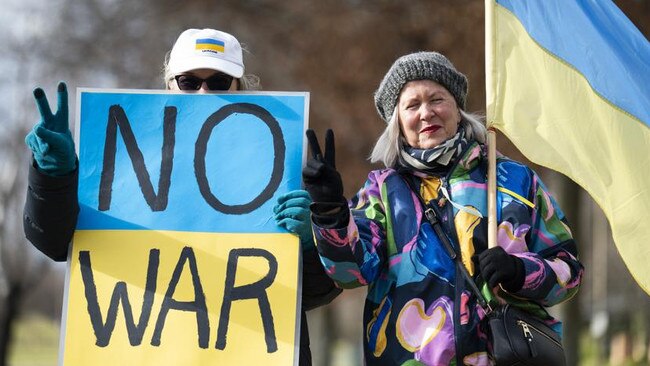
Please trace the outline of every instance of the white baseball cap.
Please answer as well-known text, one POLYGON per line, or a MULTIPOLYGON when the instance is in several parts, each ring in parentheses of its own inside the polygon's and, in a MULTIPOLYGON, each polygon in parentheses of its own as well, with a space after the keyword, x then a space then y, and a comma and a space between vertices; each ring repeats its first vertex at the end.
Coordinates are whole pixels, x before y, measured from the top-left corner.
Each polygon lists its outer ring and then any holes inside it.
POLYGON ((171 51, 168 65, 170 73, 177 74, 197 69, 212 69, 220 71, 230 75, 236 78, 242 78, 244 71, 244 66, 241 46, 239 42, 235 37, 228 33, 212 29, 189 29, 180 34, 171 51))

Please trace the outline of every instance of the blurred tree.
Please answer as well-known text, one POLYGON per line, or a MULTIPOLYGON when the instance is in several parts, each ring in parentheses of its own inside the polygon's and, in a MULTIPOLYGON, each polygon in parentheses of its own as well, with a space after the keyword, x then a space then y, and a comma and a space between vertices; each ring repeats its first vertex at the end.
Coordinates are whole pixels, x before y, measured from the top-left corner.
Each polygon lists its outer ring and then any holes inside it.
MULTIPOLYGON (((310 91, 311 95, 310 124, 321 136, 326 128, 333 128, 337 138, 338 164, 344 178, 345 192, 349 198, 361 186, 371 166, 366 159, 375 141, 385 126, 376 114, 372 96, 385 72, 398 56, 420 50, 436 50, 445 54, 469 79, 468 110, 484 112, 484 13, 482 0, 459 0, 452 2, 440 0, 379 0, 371 2, 356 0, 224 0, 220 1, 126 0, 8 0, 3 6, 5 20, 0 37, 8 43, 0 64, 15 72, 0 75, 2 90, 10 103, 0 104, 2 130, 0 150, 0 231, 0 292, 2 303, 0 307, 0 345, 9 338, 2 327, 12 322, 12 305, 20 303, 21 294, 42 278, 47 266, 23 239, 20 221, 25 185, 27 154, 22 142, 25 133, 38 118, 31 97, 31 89, 39 84, 52 91, 58 80, 67 80, 70 91, 80 86, 102 88, 162 88, 161 70, 163 58, 180 32, 187 28, 213 27, 233 33, 249 48, 246 57, 247 72, 260 75, 264 90, 310 91)), ((364 290, 346 292, 331 306, 318 312, 338 323, 336 329, 326 322, 318 329, 310 329, 317 335, 346 338, 344 343, 334 339, 324 342, 332 347, 345 343, 360 347, 362 329, 353 319, 361 317, 364 290)), ((650 31, 650 2, 646 0, 621 0, 616 2, 646 36, 650 31)), ((528 161, 501 135, 498 149, 517 160, 528 161)), ((580 292, 580 307, 583 319, 588 319, 590 298, 580 292)), ((593 209, 580 201, 573 216, 584 217, 593 209)), ((590 257, 590 235, 584 234, 583 258, 590 257)), ((343 364, 333 356, 326 362, 315 352, 316 364, 343 364)), ((567 187, 568 195, 575 197, 575 188, 567 187)), ((74 92, 69 109, 74 110, 74 92)), ((572 316, 566 320, 581 323, 572 316)), ((625 300, 626 293, 615 293, 625 300)), ((533 166, 543 174, 545 169, 533 166)), ((320 342, 316 335, 311 342, 320 342)), ((563 189, 561 181, 556 190, 563 189)))
POLYGON ((23 154, 22 139, 26 132, 20 128, 8 128, 0 137, 0 263, 0 365, 6 364, 13 326, 21 311, 23 297, 30 291, 47 275, 51 265, 43 256, 36 254, 34 249, 26 244, 22 228, 22 205, 24 201, 25 189, 25 176, 23 167, 28 163, 23 154))
MULTIPOLYGON (((23 141, 27 128, 24 123, 16 123, 25 118, 26 102, 30 96, 28 92, 22 97, 15 90, 25 91, 17 86, 29 82, 31 52, 19 41, 24 39, 20 29, 9 27, 10 24, 20 28, 20 18, 11 18, 11 22, 1 22, 0 33, 5 51, 0 63, 7 72, 0 74, 0 92, 3 96, 3 102, 0 106, 0 163, 0 365, 6 365, 10 346, 12 332, 16 319, 24 312, 23 301, 26 294, 32 293, 39 283, 47 276, 52 268, 52 264, 30 246, 26 244, 22 228, 22 206, 24 202, 26 181, 26 168, 29 161, 23 141)), ((16 9, 11 7, 15 3, 3 4, 5 15, 17 14, 16 9)))

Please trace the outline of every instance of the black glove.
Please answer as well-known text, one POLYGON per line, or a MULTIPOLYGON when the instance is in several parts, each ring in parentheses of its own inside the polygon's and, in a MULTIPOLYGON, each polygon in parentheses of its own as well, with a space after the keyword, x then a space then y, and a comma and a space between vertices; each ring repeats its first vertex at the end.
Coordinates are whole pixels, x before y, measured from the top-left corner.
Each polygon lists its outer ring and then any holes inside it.
POLYGON ((523 261, 515 256, 509 254, 501 247, 496 246, 481 253, 478 258, 479 262, 480 270, 484 280, 488 283, 489 287, 493 288, 501 284, 504 289, 509 292, 518 292, 522 287, 525 280, 525 274, 523 261))
POLYGON ((313 130, 309 128, 306 133, 312 156, 307 162, 302 174, 305 189, 310 195, 314 203, 337 203, 346 202, 343 193, 343 185, 340 175, 335 167, 335 158, 334 135, 331 129, 327 130, 325 141, 325 155, 322 154, 318 141, 313 130))

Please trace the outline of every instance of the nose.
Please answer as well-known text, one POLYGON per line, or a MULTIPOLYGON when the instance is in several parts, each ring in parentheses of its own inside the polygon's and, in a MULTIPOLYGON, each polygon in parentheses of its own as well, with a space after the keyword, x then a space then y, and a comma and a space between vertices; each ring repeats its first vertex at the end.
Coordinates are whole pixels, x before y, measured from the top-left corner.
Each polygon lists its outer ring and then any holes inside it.
POLYGON ((206 82, 204 80, 201 84, 201 85, 197 92, 199 94, 206 94, 210 89, 208 87, 206 82))
POLYGON ((434 108, 430 104, 426 103, 424 103, 421 108, 421 112, 420 110, 422 120, 428 120, 432 118, 436 114, 434 108))

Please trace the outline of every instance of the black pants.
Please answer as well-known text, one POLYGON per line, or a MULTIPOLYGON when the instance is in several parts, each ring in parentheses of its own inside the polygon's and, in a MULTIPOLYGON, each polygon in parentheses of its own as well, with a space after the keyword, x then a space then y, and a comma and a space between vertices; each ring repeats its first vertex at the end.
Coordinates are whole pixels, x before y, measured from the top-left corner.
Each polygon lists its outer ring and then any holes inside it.
POLYGON ((305 309, 301 309, 301 319, 300 336, 299 359, 299 366, 312 366, 312 360, 310 348, 310 342, 307 321, 305 309))

